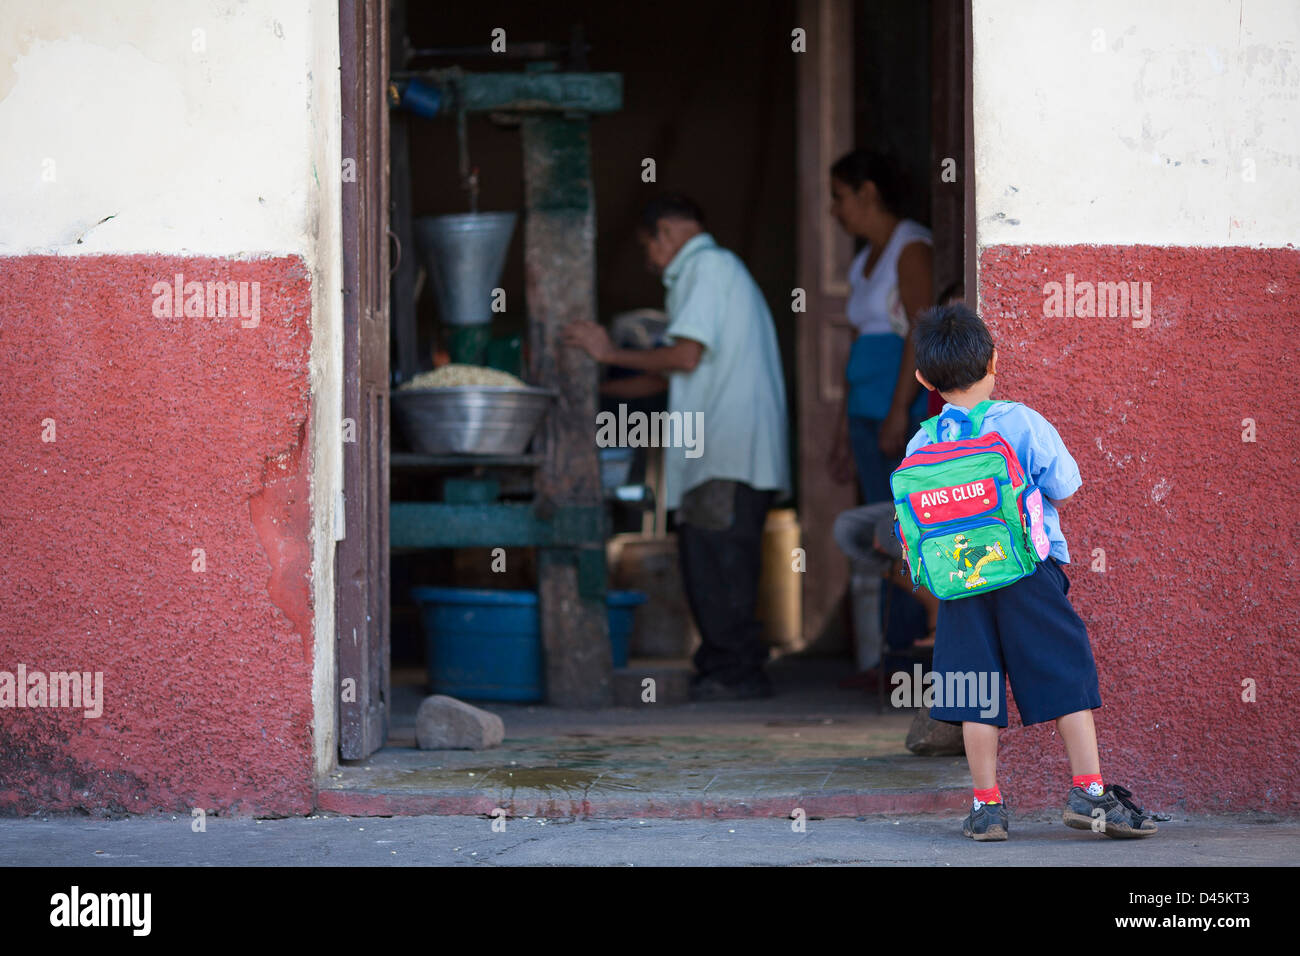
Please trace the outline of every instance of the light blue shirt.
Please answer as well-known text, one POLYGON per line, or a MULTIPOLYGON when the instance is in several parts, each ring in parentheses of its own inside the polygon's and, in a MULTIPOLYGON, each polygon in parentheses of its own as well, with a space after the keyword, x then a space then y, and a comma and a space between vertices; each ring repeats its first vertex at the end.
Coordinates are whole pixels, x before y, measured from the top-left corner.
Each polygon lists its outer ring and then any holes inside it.
POLYGON ((664 449, 667 509, 678 508, 685 491, 714 478, 741 481, 758 490, 778 490, 778 499, 790 493, 786 400, 781 362, 773 321, 763 294, 737 255, 718 246, 710 233, 700 233, 687 241, 664 270, 669 337, 697 340, 705 347, 695 370, 669 373, 668 413, 699 414, 703 453, 691 458, 682 447, 664 449))
MULTIPOLYGON (((1070 559, 1065 538, 1060 528, 1059 515, 1050 499, 1060 500, 1069 497, 1081 486, 1082 482, 1077 464, 1066 448, 1056 429, 1040 414, 1024 405, 1016 403, 995 403, 985 415, 979 432, 982 436, 996 431, 1013 449, 1030 482, 1040 488, 1044 497, 1044 527, 1050 543, 1050 555, 1067 564, 1070 559)), ((931 443, 927 434, 923 428, 909 442, 906 452, 909 456, 917 449, 931 443)), ((954 440, 956 435, 946 435, 941 421, 939 436, 941 440, 954 440)), ((961 407, 945 403, 944 410, 961 407)))

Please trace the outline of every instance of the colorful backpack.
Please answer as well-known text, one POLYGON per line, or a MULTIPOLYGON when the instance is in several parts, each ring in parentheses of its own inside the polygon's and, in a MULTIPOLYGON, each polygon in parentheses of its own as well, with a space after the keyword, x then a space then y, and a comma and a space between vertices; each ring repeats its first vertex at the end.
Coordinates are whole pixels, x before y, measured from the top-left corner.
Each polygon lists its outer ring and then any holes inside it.
POLYGON ((1038 562, 1047 558, 1050 546, 1044 526, 1042 492, 1030 483, 1012 447, 995 431, 977 438, 983 419, 995 402, 985 400, 966 413, 952 407, 921 424, 932 441, 905 458, 890 477, 896 512, 895 532, 903 546, 915 587, 924 585, 940 600, 953 600, 1006 587, 1034 571, 1038 562), (958 438, 953 441, 939 441, 941 424, 954 422, 958 438))

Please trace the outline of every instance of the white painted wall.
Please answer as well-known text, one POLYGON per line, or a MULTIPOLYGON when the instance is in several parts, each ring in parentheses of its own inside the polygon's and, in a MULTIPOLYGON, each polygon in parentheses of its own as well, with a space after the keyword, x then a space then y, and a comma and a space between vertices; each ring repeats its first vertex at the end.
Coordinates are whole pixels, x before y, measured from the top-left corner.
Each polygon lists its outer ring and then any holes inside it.
POLYGON ((314 21, 335 8, 329 3, 277 0, 227 4, 196 0, 0 0, 0 210, 0 254, 139 252, 230 255, 303 251, 311 244, 312 136, 314 21), (52 161, 55 180, 45 178, 52 161))
POLYGON ((1300 1, 1278 0, 973 0, 976 187, 979 244, 1130 244, 1275 247, 1300 242, 1300 1))
POLYGON ((342 300, 339 52, 337 2, 327 0, 0 0, 0 255, 153 253, 231 257, 300 255, 312 273, 312 437, 313 593, 315 609, 314 746, 318 772, 334 766, 334 511, 343 476, 341 420, 342 300))

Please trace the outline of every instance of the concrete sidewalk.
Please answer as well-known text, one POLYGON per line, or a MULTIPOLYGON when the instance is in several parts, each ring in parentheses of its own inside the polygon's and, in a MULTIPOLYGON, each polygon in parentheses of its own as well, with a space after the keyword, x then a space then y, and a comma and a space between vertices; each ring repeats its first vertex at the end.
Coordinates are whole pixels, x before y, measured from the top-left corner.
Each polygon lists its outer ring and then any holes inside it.
POLYGON ((1300 824, 1195 818, 1162 823, 1160 833, 1140 841, 1121 841, 1066 828, 1056 819, 1012 820, 1011 838, 1005 843, 978 844, 959 836, 959 814, 948 817, 876 817, 865 820, 810 820, 801 834, 784 820, 642 820, 604 821, 506 820, 504 832, 496 832, 490 819, 474 817, 403 817, 387 819, 320 816, 271 820, 208 818, 205 832, 191 832, 191 819, 179 816, 100 821, 77 819, 0 820, 0 861, 5 865, 99 867, 144 866, 440 866, 457 865, 729 866, 733 865, 1124 866, 1295 865, 1300 857, 1300 824))

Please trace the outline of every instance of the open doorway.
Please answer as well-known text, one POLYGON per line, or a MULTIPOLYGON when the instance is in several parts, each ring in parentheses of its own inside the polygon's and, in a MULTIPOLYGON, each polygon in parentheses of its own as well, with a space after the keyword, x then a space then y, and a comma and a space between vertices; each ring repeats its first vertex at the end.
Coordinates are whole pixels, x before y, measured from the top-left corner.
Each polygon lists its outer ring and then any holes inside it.
MULTIPOLYGON (((910 712, 866 732, 853 715, 874 715, 877 699, 844 694, 828 707, 826 688, 851 666, 844 558, 829 543, 833 515, 856 502, 824 478, 826 408, 836 402, 845 354, 842 280, 853 250, 827 217, 826 169, 839 153, 889 128, 887 147, 916 162, 916 216, 928 218, 935 230, 936 287, 968 263, 963 225, 966 207, 966 3, 896 4, 884 15, 877 4, 839 0, 698 3, 672 0, 641 12, 603 3, 499 3, 446 8, 355 0, 343 3, 344 153, 358 156, 356 188, 345 185, 346 412, 357 424, 357 443, 346 447, 347 525, 339 551, 339 675, 359 675, 357 699, 340 704, 340 757, 354 762, 387 745, 393 760, 414 752, 415 708, 429 691, 428 633, 411 591, 424 587, 545 591, 546 548, 510 545, 504 566, 494 568, 494 544, 457 529, 437 548, 390 548, 389 513, 395 542, 411 540, 399 502, 444 499, 491 483, 495 502, 537 503, 537 462, 518 459, 459 469, 420 458, 390 421, 388 391, 452 357, 456 332, 442 323, 418 230, 423 218, 478 210, 524 212, 530 200, 527 115, 513 108, 421 113, 404 105, 405 83, 423 74, 617 73, 622 87, 617 109, 592 113, 587 140, 593 235, 595 319, 663 307, 663 284, 647 273, 633 232, 641 204, 661 188, 682 189, 700 200, 717 241, 743 258, 770 305, 786 375, 795 494, 787 505, 802 527, 802 542, 819 573, 803 577, 792 649, 814 647, 815 656, 785 655, 790 677, 781 703, 710 713, 691 706, 649 720, 637 707, 643 673, 654 673, 667 694, 687 663, 677 658, 611 671, 608 701, 631 706, 595 711, 542 707, 539 702, 472 702, 507 714, 508 734, 534 743, 500 751, 498 763, 557 753, 553 736, 591 737, 594 713, 634 747, 699 737, 700 720, 766 752, 755 765, 791 757, 815 730, 830 744, 869 758, 899 750, 910 712), (956 187, 947 188, 936 161, 958 150, 956 187), (791 311, 794 289, 808 291, 808 311, 791 311), (791 42, 798 28, 810 39, 801 51, 791 42)), ((494 316, 483 363, 529 379, 547 342, 529 328, 539 280, 522 227, 513 230, 498 281, 505 307, 494 316)), ((647 527, 642 515, 609 506, 600 532, 647 527)), ((569 584, 581 592, 589 541, 565 541, 576 557, 569 584)), ((636 756, 601 739, 606 762, 630 772, 636 756)), ((566 435, 550 429, 528 451, 536 459, 566 435)), ((483 754, 448 758, 440 762, 457 770, 483 765, 483 754)), ((618 570, 602 551, 596 568, 607 591, 618 570)), ((746 747, 735 745, 727 758, 736 773, 749 765, 746 747)), ((638 613, 661 622, 685 611, 651 606, 638 613)), ((654 534, 671 531, 671 524, 651 522, 654 534)))
POLYGON ((798 138, 799 142, 799 285, 808 291, 808 314, 799 322, 797 361, 799 476, 799 512, 809 562, 827 570, 803 581, 803 632, 828 650, 851 643, 851 619, 845 599, 850 571, 829 531, 836 515, 858 503, 856 487, 834 482, 825 468, 844 399, 844 372, 856 332, 846 316, 850 266, 859 247, 828 216, 831 164, 857 146, 891 156, 900 174, 899 214, 929 226, 933 236, 933 293, 936 299, 955 289, 974 292, 973 166, 969 128, 969 3, 943 0, 926 4, 811 0, 800 4, 800 21, 814 26, 822 39, 799 62, 798 138))

